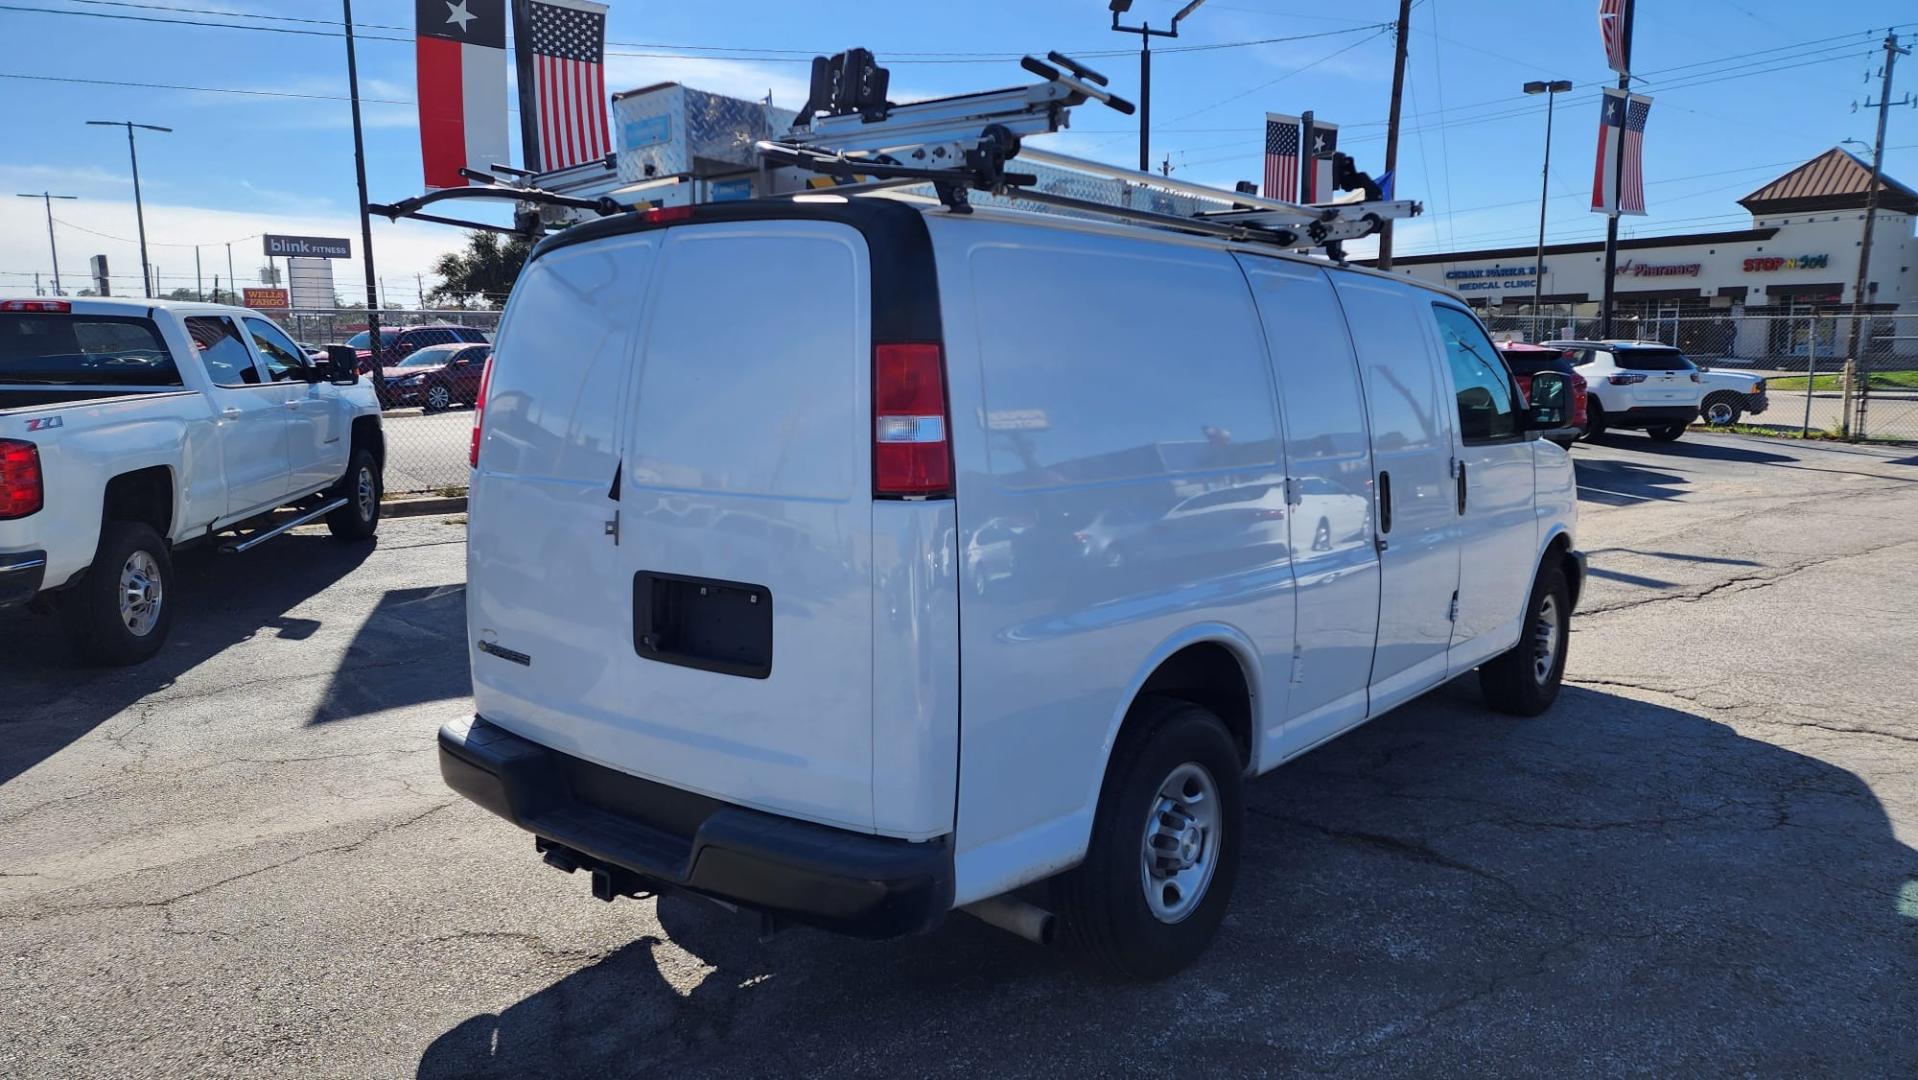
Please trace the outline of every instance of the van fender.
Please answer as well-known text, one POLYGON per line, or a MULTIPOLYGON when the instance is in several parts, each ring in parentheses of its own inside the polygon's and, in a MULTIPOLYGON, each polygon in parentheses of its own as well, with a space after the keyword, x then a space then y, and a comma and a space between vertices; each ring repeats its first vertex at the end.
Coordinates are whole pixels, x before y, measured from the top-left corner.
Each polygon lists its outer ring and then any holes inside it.
POLYGON ((1101 746, 1099 766, 1092 778, 1087 796, 1082 805, 1087 828, 1079 840, 1078 852, 1081 857, 1089 840, 1090 826, 1110 763, 1125 721, 1145 684, 1164 662, 1179 651, 1195 644, 1214 643, 1223 646, 1238 661, 1251 698, 1251 722, 1248 734, 1247 776, 1258 775, 1264 725, 1261 719, 1261 704, 1264 700, 1261 665, 1257 661, 1258 651, 1249 635, 1239 627, 1220 622, 1205 622, 1184 628, 1163 640, 1135 669, 1108 724, 1101 746))

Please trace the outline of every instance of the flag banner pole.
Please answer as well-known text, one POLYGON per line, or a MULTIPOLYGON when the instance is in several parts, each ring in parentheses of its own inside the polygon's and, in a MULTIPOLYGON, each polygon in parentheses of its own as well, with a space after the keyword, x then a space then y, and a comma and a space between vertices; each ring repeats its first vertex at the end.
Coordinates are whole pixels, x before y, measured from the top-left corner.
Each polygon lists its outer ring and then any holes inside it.
POLYGON ((430 188, 462 187, 472 182, 459 171, 463 168, 483 171, 510 162, 506 101, 506 0, 416 0, 416 80, 424 184, 430 188))
POLYGON ((1294 193, 1299 192, 1301 156, 1300 116, 1267 112, 1266 116, 1264 174, 1261 193, 1265 198, 1289 201, 1294 193))

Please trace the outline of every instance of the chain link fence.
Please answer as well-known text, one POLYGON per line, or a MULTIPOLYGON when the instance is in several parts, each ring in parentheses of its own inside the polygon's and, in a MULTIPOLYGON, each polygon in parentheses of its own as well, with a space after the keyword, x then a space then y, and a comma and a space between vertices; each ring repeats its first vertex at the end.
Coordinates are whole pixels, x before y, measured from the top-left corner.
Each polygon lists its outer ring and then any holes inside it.
MULTIPOLYGON (((403 388, 392 385, 382 399, 387 450, 386 489, 390 494, 463 493, 468 483, 468 456, 473 418, 470 402, 477 392, 478 364, 458 369, 437 367, 427 361, 444 358, 447 352, 438 350, 416 360, 417 378, 403 388), (427 400, 432 388, 444 387, 445 395, 427 400)), ((475 344, 491 343, 501 314, 498 310, 407 310, 379 310, 378 319, 388 350, 387 371, 405 368, 408 357, 426 347, 463 341, 475 344)), ((297 309, 273 314, 299 343, 317 348, 346 342, 365 348, 369 313, 360 307, 335 309, 297 309)))
MULTIPOLYGON (((1768 406, 1763 413, 1742 416, 1744 423, 1792 432, 1867 439, 1918 440, 1918 314, 1876 315, 1858 320, 1858 361, 1848 365, 1853 322, 1847 315, 1757 316, 1729 313, 1615 320, 1612 337, 1661 342, 1678 347, 1700 366, 1759 375, 1766 380, 1768 406)), ((455 492, 466 487, 472 415, 468 400, 477 383, 462 391, 450 383, 445 407, 428 406, 416 395, 386 401, 387 487, 392 493, 455 492)), ((1497 338, 1530 341, 1595 339, 1600 334, 1599 319, 1586 317, 1489 315, 1485 321, 1497 338)), ((382 330, 416 330, 409 339, 429 340, 433 328, 460 327, 491 340, 499 321, 499 311, 395 310, 379 312, 382 330)), ((280 319, 300 342, 317 346, 348 341, 368 327, 364 309, 309 309, 286 312, 280 319)))
MULTIPOLYGON (((1610 337, 1659 342, 1677 347, 1700 367, 1750 373, 1766 380, 1768 407, 1764 413, 1743 418, 1754 426, 1848 438, 1918 441, 1918 314, 1876 314, 1853 320, 1848 314, 1750 315, 1730 313, 1615 319, 1610 337)), ((1496 338, 1528 341, 1591 340, 1600 336, 1600 320, 1582 317, 1487 315, 1486 322, 1496 338)))

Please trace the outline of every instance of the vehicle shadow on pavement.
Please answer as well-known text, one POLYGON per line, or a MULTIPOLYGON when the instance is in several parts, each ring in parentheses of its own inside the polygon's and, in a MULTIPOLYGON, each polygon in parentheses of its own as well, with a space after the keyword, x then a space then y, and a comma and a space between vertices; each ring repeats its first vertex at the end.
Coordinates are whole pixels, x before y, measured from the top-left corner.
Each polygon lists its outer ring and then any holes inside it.
POLYGON ((346 577, 374 552, 374 544, 342 544, 323 536, 290 534, 249 555, 220 556, 208 545, 176 553, 171 600, 177 605, 172 635, 156 656, 141 665, 118 669, 84 667, 71 653, 54 618, 15 609, 0 616, 0 784, 4 784, 143 699, 172 687, 181 676, 228 648, 264 632, 298 640, 311 636, 319 625, 314 620, 290 616, 288 612, 346 577))
POLYGON ((643 937, 502 1010, 475 1015, 435 1039, 422 1056, 418 1076, 597 1076, 669 1069, 676 1074, 1039 1075, 1357 1071, 1373 1074, 1526 1074, 1570 1062, 1578 1072, 1908 1073, 1918 1057, 1910 1011, 1918 978, 1918 853, 1895 840, 1880 802, 1856 775, 1682 710, 1570 685, 1550 714, 1529 721, 1490 715, 1466 678, 1250 785, 1247 850, 1231 913, 1215 945, 1194 969, 1157 985, 1117 981, 957 914, 928 937, 868 944, 800 930, 757 944, 751 921, 679 899, 659 903, 660 936, 643 937))
POLYGON ((384 594, 359 628, 308 723, 323 724, 392 709, 468 695, 472 689, 465 643, 465 585, 395 589, 384 594))
POLYGON ((1646 502, 1680 498, 1692 482, 1680 474, 1652 468, 1617 459, 1593 460, 1574 458, 1574 468, 1579 500, 1611 506, 1627 506, 1646 502))
POLYGON ((1718 441, 1714 436, 1662 443, 1648 439, 1633 449, 1658 456, 1756 464, 1771 464, 1800 461, 1799 457, 1718 441))

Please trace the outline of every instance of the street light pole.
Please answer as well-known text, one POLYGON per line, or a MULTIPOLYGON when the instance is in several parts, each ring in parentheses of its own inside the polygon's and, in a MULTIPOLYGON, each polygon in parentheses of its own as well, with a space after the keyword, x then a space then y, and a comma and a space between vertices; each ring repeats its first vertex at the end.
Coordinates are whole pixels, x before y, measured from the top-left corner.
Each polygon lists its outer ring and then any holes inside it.
POLYGON ((123 121, 86 121, 91 126, 126 127, 136 206, 136 217, 141 255, 143 286, 147 297, 151 299, 153 292, 149 269, 146 236, 144 230, 144 220, 134 132, 136 128, 168 133, 173 130, 167 127, 123 121))
POLYGON ((53 261, 53 282, 55 297, 62 295, 60 283, 57 251, 51 211, 51 199, 75 200, 78 196, 66 195, 56 195, 44 191, 38 194, 30 193, 19 194, 18 197, 37 199, 42 200, 46 208, 47 226, 49 238, 50 254, 53 261))
POLYGON ((1574 85, 1568 80, 1528 81, 1523 88, 1527 95, 1546 93, 1548 102, 1542 174, 1538 237, 1534 269, 1533 330, 1537 334, 1542 296, 1543 266, 1549 185, 1549 170, 1555 97, 1558 93, 1570 91, 1574 85))
POLYGON ((1147 22, 1135 27, 1120 26, 1119 16, 1130 9, 1133 0, 1110 0, 1109 7, 1112 17, 1111 30, 1141 35, 1139 111, 1140 126, 1139 143, 1139 172, 1150 172, 1150 82, 1151 72, 1150 39, 1155 36, 1177 38, 1179 23, 1199 8, 1206 0, 1191 0, 1173 15, 1169 29, 1153 30, 1147 22))

